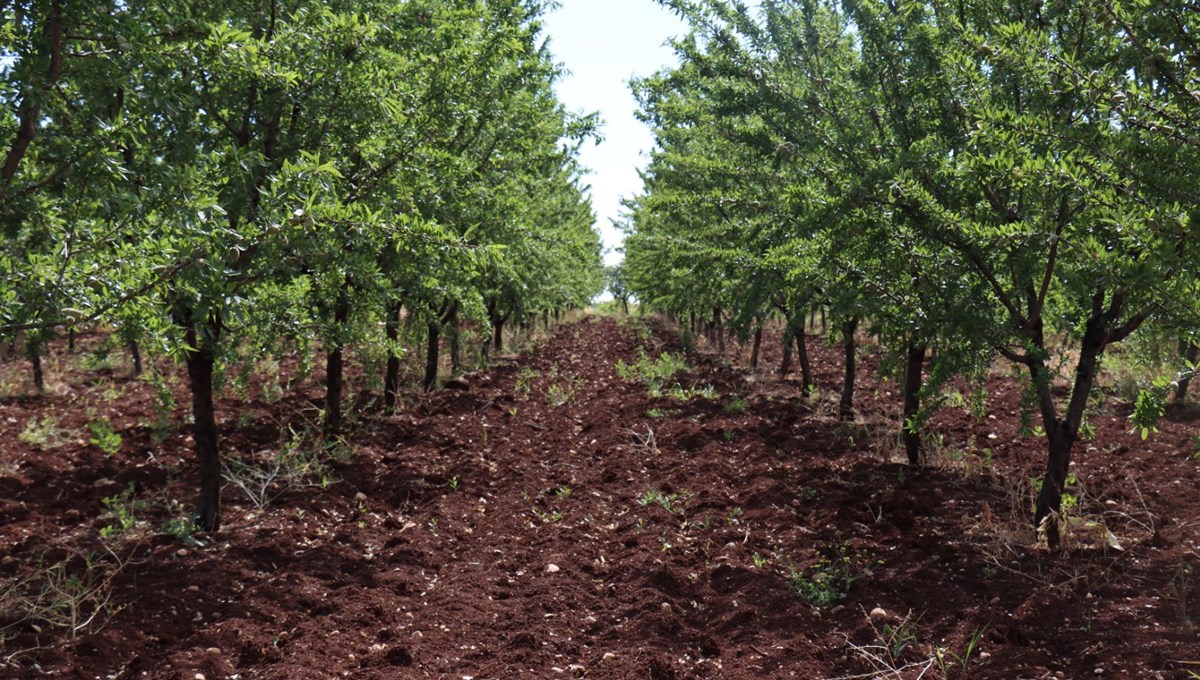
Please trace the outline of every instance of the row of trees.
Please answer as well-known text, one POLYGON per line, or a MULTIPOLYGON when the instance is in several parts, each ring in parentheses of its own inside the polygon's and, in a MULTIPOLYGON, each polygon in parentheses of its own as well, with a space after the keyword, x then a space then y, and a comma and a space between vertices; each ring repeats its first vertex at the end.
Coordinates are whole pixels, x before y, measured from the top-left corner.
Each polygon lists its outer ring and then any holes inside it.
POLYGON ((189 376, 201 489, 197 525, 208 531, 220 527, 220 465, 213 376, 240 344, 267 353, 314 342, 326 355, 325 429, 340 433, 344 349, 367 341, 387 346, 386 404, 395 403, 405 327, 426 331, 434 382, 440 336, 450 334, 455 351, 460 323, 490 324, 498 347, 504 323, 548 310, 585 304, 602 286, 601 248, 577 163, 578 147, 596 135, 596 118, 566 112, 552 91, 561 71, 547 51, 539 20, 550 4, 541 0, 279 0, 112 2, 18 0, 0 3, 0 140, 4 140, 0 188, 0 334, 20 340, 41 388, 40 356, 55 331, 100 325, 115 328, 135 353, 148 344, 184 361, 189 376))
MULTIPOLYGON (((804 317, 816 305, 829 310, 847 347, 843 415, 852 413, 854 336, 864 322, 903 368, 905 449, 912 464, 920 459, 922 401, 948 376, 981 373, 999 355, 1021 367, 1028 380, 1028 404, 1047 440, 1047 465, 1034 517, 1052 543, 1071 456, 1105 351, 1135 333, 1153 330, 1180 339, 1185 360, 1194 363, 1200 331, 1200 43, 1200 15, 1193 3, 1134 1, 1042 2, 1038 0, 764 0, 753 9, 738 0, 661 0, 688 21, 693 31, 675 44, 681 65, 634 84, 645 120, 655 128, 658 142, 641 196, 630 202, 624 280, 639 299, 677 314, 694 313, 729 318, 744 331, 767 314, 781 315, 791 336, 802 342, 804 317), (1068 372, 1072 388, 1061 399, 1050 389, 1059 369, 1068 372)), ((1157 395, 1147 395, 1134 417, 1145 428, 1161 410, 1157 395)))

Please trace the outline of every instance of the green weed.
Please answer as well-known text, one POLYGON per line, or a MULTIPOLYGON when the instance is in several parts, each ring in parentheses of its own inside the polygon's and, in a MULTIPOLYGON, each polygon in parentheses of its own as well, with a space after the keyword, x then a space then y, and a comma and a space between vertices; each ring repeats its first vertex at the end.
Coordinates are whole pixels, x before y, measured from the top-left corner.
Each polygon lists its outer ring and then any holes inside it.
POLYGON ((105 515, 108 519, 108 524, 100 530, 100 535, 104 538, 110 538, 121 535, 135 527, 137 522, 136 512, 145 507, 145 502, 135 498, 136 494, 135 484, 131 482, 120 494, 103 498, 102 503, 105 509, 105 515))
POLYGON ((51 415, 45 415, 40 417, 35 415, 27 421, 18 436, 19 441, 33 446, 41 450, 46 450, 62 446, 70 441, 69 432, 59 426, 56 418, 51 415))
POLYGON ((746 412, 750 406, 749 401, 741 397, 737 397, 724 405, 723 410, 729 414, 740 414, 746 412))
POLYGON ((819 606, 829 605, 846 597, 853 583, 864 577, 866 573, 859 565, 863 557, 852 552, 849 544, 843 541, 838 541, 825 548, 817 560, 804 569, 789 568, 788 581, 794 592, 809 603, 819 606))
POLYGON ((122 442, 122 438, 113 428, 111 422, 106 419, 91 422, 87 425, 91 435, 88 442, 100 449, 107 456, 112 456, 119 452, 122 442))

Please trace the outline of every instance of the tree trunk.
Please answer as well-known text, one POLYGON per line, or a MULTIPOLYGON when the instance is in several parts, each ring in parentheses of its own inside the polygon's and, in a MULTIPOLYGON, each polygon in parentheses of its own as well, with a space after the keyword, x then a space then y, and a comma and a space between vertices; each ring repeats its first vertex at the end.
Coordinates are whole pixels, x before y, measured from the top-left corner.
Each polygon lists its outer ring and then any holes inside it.
POLYGON ((1189 372, 1182 378, 1178 382, 1175 392, 1175 401, 1181 403, 1186 400, 1190 384, 1194 376, 1194 370, 1190 367, 1195 367, 1200 356, 1200 344, 1193 342, 1189 343, 1182 343, 1181 353, 1189 365, 1189 372))
POLYGON ((497 353, 503 352, 503 328, 506 320, 505 317, 499 316, 498 315, 493 317, 492 321, 493 331, 493 338, 494 348, 497 353))
POLYGON ((793 332, 790 324, 785 326, 782 348, 782 359, 779 371, 780 378, 786 378, 791 369, 792 353, 792 340, 793 332))
POLYGON ((1104 319, 1094 314, 1088 321, 1082 342, 1071 395, 1065 419, 1058 419, 1050 388, 1051 374, 1043 361, 1032 361, 1030 369, 1039 401, 1048 443, 1048 458, 1046 471, 1037 500, 1034 522, 1036 527, 1045 527, 1049 548, 1056 549, 1059 544, 1058 516, 1069 470, 1071 452, 1086 411, 1087 401, 1094 383, 1098 360, 1105 346, 1106 336, 1104 319))
POLYGON ((68 329, 68 342, 67 353, 72 356, 75 352, 76 340, 76 333, 74 327, 68 329))
MULTIPOLYGON (((186 339, 190 349, 186 350, 185 357, 192 395, 193 427, 193 436, 200 477, 200 491, 197 522, 197 526, 204 531, 215 532, 220 528, 220 498, 221 476, 218 446, 218 434, 215 416, 213 384, 213 371, 215 360, 215 337, 198 335, 193 325, 186 329, 186 339)), ((218 332, 212 328, 212 336, 218 332)))
POLYGON ((843 339, 845 362, 845 369, 843 385, 839 407, 839 418, 843 420, 853 420, 853 402, 856 371, 856 348, 855 334, 860 319, 856 316, 847 320, 843 328, 843 339))
POLYGON ((447 331, 449 344, 451 367, 451 371, 452 375, 457 376, 461 371, 460 333, 459 328, 458 308, 455 304, 449 313, 448 326, 447 331))
POLYGON ((440 328, 438 323, 435 321, 428 324, 428 342, 424 380, 424 388, 426 392, 431 391, 436 384, 439 364, 439 352, 440 328))
POLYGON ((140 346, 136 340, 132 340, 128 342, 128 347, 133 363, 133 376, 135 377, 140 376, 143 370, 142 359, 140 351, 140 346))
POLYGON ((750 360, 750 367, 752 371, 756 371, 758 367, 763 329, 762 317, 756 318, 756 324, 750 360))
POLYGON ((399 337, 400 313, 401 304, 397 302, 389 305, 386 317, 386 334, 390 345, 387 363, 384 388, 384 397, 385 411, 390 414, 394 412, 399 388, 400 358, 396 350, 399 337))
POLYGON ((36 390, 40 394, 44 394, 45 390, 45 386, 40 347, 38 347, 38 343, 31 343, 27 349, 27 354, 31 363, 32 371, 32 376, 36 390))
POLYGON ((628 316, 629 312, 628 301, 628 297, 622 297, 621 302, 624 315, 628 316))
POLYGON ((324 428, 326 436, 335 437, 340 436, 342 432, 343 361, 344 347, 341 339, 348 316, 348 300, 344 297, 340 297, 335 312, 336 337, 332 348, 327 349, 325 418, 324 428))
POLYGON ((718 353, 724 354, 726 349, 725 342, 725 335, 722 323, 722 315, 719 307, 714 307, 713 312, 713 324, 714 332, 717 338, 718 353))
POLYGON ((803 317, 801 317, 801 330, 795 334, 795 341, 802 377, 802 393, 806 396, 810 395, 815 389, 815 382, 813 378, 809 356, 807 350, 806 336, 803 327, 803 317))
POLYGON ((920 408, 920 391, 923 385, 923 374, 926 357, 927 347, 926 343, 914 343, 909 346, 907 355, 904 397, 903 419, 901 424, 903 440, 907 457, 908 463, 915 466, 919 464, 922 450, 921 439, 921 425, 915 420, 920 408))
MULTIPOLYGON (((20 164, 36 134, 42 118, 41 105, 47 91, 56 87, 63 63, 64 28, 63 23, 63 2, 54 0, 49 5, 43 32, 47 52, 45 63, 47 67, 44 77, 36 79, 43 91, 36 92, 30 91, 23 92, 17 114, 16 134, 5 156, 4 162, 0 169, 0 186, 7 186, 15 177, 20 164)), ((39 64, 42 54, 35 55, 39 64)))

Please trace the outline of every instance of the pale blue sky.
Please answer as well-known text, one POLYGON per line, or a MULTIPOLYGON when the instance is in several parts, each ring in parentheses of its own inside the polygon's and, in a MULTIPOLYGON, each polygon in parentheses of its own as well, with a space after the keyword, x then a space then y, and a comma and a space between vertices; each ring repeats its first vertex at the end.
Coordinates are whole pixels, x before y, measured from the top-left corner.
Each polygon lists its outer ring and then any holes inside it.
MULTIPOLYGON (((651 0, 561 0, 561 7, 546 16, 545 29, 553 54, 571 73, 558 84, 558 95, 568 109, 587 112, 598 111, 603 119, 604 142, 598 146, 589 143, 582 152, 582 163, 593 171, 584 179, 590 185, 597 223, 607 248, 619 247, 621 236, 610 224, 620 213, 620 198, 635 195, 642 186, 637 169, 644 167, 653 144, 652 133, 633 116, 637 106, 628 85, 630 77, 650 75, 665 66, 677 64, 671 49, 665 45, 668 39, 686 33, 686 27, 678 18, 651 0)), ((619 254, 608 253, 605 260, 610 264, 620 260, 619 254)))

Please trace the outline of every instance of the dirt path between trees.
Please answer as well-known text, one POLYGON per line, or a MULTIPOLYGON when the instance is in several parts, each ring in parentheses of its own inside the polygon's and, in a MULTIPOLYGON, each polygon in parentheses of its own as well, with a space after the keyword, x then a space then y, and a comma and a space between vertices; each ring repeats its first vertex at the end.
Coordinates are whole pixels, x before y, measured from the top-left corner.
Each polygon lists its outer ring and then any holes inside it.
MULTIPOLYGON (((533 353, 468 378, 469 389, 442 391, 415 401, 394 417, 367 411, 354 426, 349 457, 315 465, 261 509, 232 484, 225 489, 226 526, 218 536, 171 535, 167 525, 194 487, 185 430, 155 444, 150 386, 110 376, 103 388, 121 389, 117 399, 101 399, 96 382, 44 400, 14 397, 0 401, 0 571, 12 602, 34 590, 51 564, 86 582, 89 572, 105 600, 99 617, 72 639, 49 624, 4 611, 0 677, 139 678, 772 678, 1186 678, 1200 671, 1200 579, 1197 411, 1179 408, 1148 443, 1131 434, 1119 406, 1104 406, 1091 422, 1097 434, 1079 455, 1076 525, 1065 553, 1051 556, 1026 527, 1028 481, 1042 465, 1041 441, 1019 435, 1019 385, 1002 375, 991 380, 986 414, 948 406, 932 422, 943 438, 936 465, 915 471, 890 460, 898 398, 895 383, 878 381, 876 357, 865 356, 857 421, 836 422, 839 349, 811 342, 823 396, 806 401, 795 383, 763 373, 753 377, 715 354, 687 354, 689 368, 664 384, 691 394, 651 396, 641 382, 621 378, 616 365, 683 349, 673 333, 591 316, 561 327, 533 353), (124 438, 120 454, 106 456, 73 434, 60 442, 17 441, 32 419, 52 412, 56 427, 77 433, 106 412, 124 438), (113 534, 116 501, 125 489, 132 524, 113 534)), ((223 402, 225 447, 259 467, 290 448, 277 436, 284 408, 310 398, 299 389, 278 401, 229 397, 223 402)), ((762 365, 779 361, 773 340, 762 365)), ((99 601, 80 599, 85 614, 99 601)))

